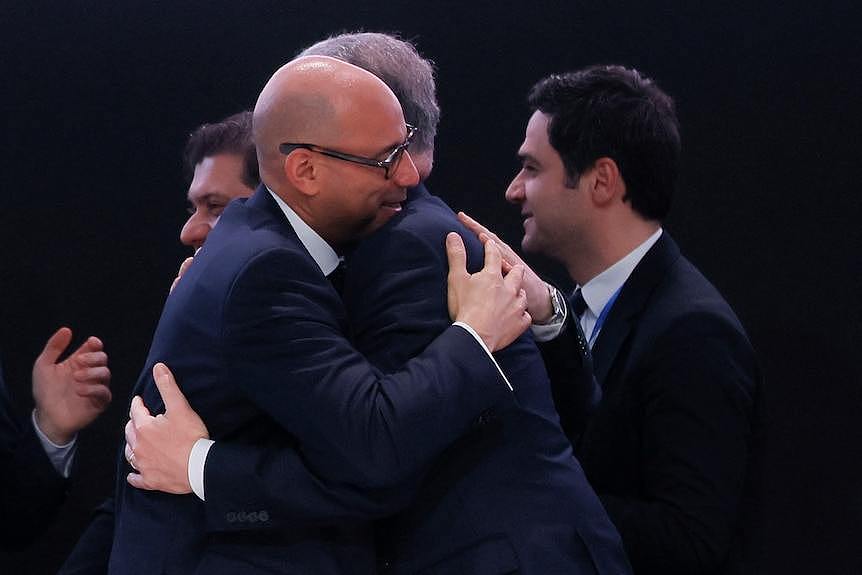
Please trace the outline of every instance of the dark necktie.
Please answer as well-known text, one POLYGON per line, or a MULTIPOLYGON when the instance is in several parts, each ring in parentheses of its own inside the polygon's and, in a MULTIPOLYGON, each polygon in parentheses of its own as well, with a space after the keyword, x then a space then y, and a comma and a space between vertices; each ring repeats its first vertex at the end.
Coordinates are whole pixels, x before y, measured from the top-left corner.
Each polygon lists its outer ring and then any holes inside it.
POLYGON ((580 320, 587 307, 586 303, 582 294, 582 290, 578 288, 570 299, 569 303, 572 311, 576 319, 572 322, 576 331, 576 335, 578 350, 584 361, 591 362, 591 357, 589 345, 584 333, 580 324, 580 320))
POLYGON ((586 303, 582 294, 581 288, 577 288, 572 297, 570 303, 572 310, 576 317, 580 320, 583 314, 587 307, 586 303))

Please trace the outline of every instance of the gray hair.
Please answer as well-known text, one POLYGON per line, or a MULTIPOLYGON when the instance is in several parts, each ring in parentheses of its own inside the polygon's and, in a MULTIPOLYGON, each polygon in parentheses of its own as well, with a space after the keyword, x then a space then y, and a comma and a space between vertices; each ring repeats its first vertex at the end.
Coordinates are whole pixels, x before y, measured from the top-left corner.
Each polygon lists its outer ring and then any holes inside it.
POLYGON ((411 149, 421 152, 433 151, 435 136, 440 117, 440 109, 437 102, 433 62, 420 56, 414 45, 396 35, 381 33, 360 32, 336 35, 316 43, 303 50, 298 56, 318 55, 332 57, 365 69, 380 78, 393 92, 401 104, 406 121, 419 129, 411 149))

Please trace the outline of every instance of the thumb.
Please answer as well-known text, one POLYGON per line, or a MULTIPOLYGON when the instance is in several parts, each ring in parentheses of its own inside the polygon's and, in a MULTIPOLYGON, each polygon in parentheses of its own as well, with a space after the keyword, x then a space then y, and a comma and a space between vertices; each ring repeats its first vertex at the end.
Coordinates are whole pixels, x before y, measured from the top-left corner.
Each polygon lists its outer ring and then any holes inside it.
POLYGON ((165 410, 166 414, 173 410, 191 409, 187 400, 178 387, 174 377, 166 365, 162 363, 156 363, 153 368, 153 375, 155 383, 165 405, 165 410))
POLYGON ((466 274, 466 250, 462 239, 456 232, 450 232, 446 238, 446 247, 449 269, 449 275, 462 275, 466 274))
POLYGON ((60 327, 49 339, 36 361, 39 362, 56 363, 60 356, 69 345, 72 338, 72 331, 67 327, 60 327))

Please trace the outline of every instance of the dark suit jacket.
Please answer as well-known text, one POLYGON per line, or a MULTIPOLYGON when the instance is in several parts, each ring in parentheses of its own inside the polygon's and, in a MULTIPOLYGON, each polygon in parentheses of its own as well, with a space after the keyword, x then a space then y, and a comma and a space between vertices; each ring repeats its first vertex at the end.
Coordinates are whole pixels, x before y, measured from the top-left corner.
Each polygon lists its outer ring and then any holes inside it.
MULTIPOLYGON (((584 476, 558 423, 542 358, 528 333, 495 355, 514 388, 517 401, 487 412, 474 427, 428 466, 414 500, 406 510, 380 524, 379 534, 383 563, 394 573, 477 574, 626 573, 629 569, 619 538, 584 476)), ((446 290, 448 267, 444 246, 446 233, 456 230, 465 240, 471 272, 482 267, 483 249, 474 235, 464 228, 445 204, 421 187, 413 190, 403 211, 375 234, 361 243, 349 259, 344 300, 349 314, 352 342, 382 371, 399 370, 409 358, 423 351, 449 323, 446 290)))
MULTIPOLYGON (((262 187, 249 200, 232 203, 166 304, 142 375, 135 389, 154 414, 164 409, 150 374, 153 363, 163 360, 170 366, 190 403, 206 422, 215 444, 207 461, 207 471, 244 464, 234 457, 243 444, 295 448, 294 460, 301 461, 313 475, 308 481, 318 493, 343 483, 371 493, 415 475, 428 459, 465 432, 480 412, 513 399, 477 342, 460 327, 449 328, 402 370, 383 377, 344 338, 346 316, 339 297, 308 254, 270 194, 262 187)), ((120 455, 109 573, 371 573, 375 567, 367 523, 342 518, 305 524, 275 507, 207 507, 194 495, 177 496, 133 489, 124 482, 129 468, 120 455)), ((292 490, 290 471, 272 468, 274 480, 266 489, 274 491, 292 490)), ((265 472, 266 462, 259 462, 252 472, 265 472)), ((306 499, 301 491, 294 500, 306 499)), ((315 492, 306 495, 314 503, 315 492)))
POLYGON ((31 541, 48 523, 64 499, 66 482, 56 471, 47 456, 30 421, 22 424, 15 416, 0 368, 0 518, 0 549, 17 549, 31 541))
MULTIPOLYGON (((603 387, 603 399, 581 435, 576 430, 580 422, 566 425, 588 477, 619 530, 636 574, 715 573, 723 567, 739 530, 740 505, 752 441, 753 404, 759 383, 759 371, 752 347, 736 316, 714 287, 682 255, 666 230, 632 273, 622 289, 592 350, 597 381, 603 387)), ((552 371, 572 354, 572 329, 567 329, 563 336, 542 346, 548 365, 552 371)), ((558 406, 564 417, 568 406, 558 406)))

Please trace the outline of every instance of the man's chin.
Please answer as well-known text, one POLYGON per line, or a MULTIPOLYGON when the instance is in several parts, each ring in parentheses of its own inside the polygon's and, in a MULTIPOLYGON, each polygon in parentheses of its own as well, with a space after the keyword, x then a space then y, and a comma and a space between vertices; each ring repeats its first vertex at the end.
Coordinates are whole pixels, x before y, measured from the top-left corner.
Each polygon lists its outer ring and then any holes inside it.
POLYGON ((523 252, 532 254, 536 254, 540 253, 539 246, 536 245, 536 241, 534 237, 530 234, 526 233, 522 239, 521 243, 521 247, 523 252))

